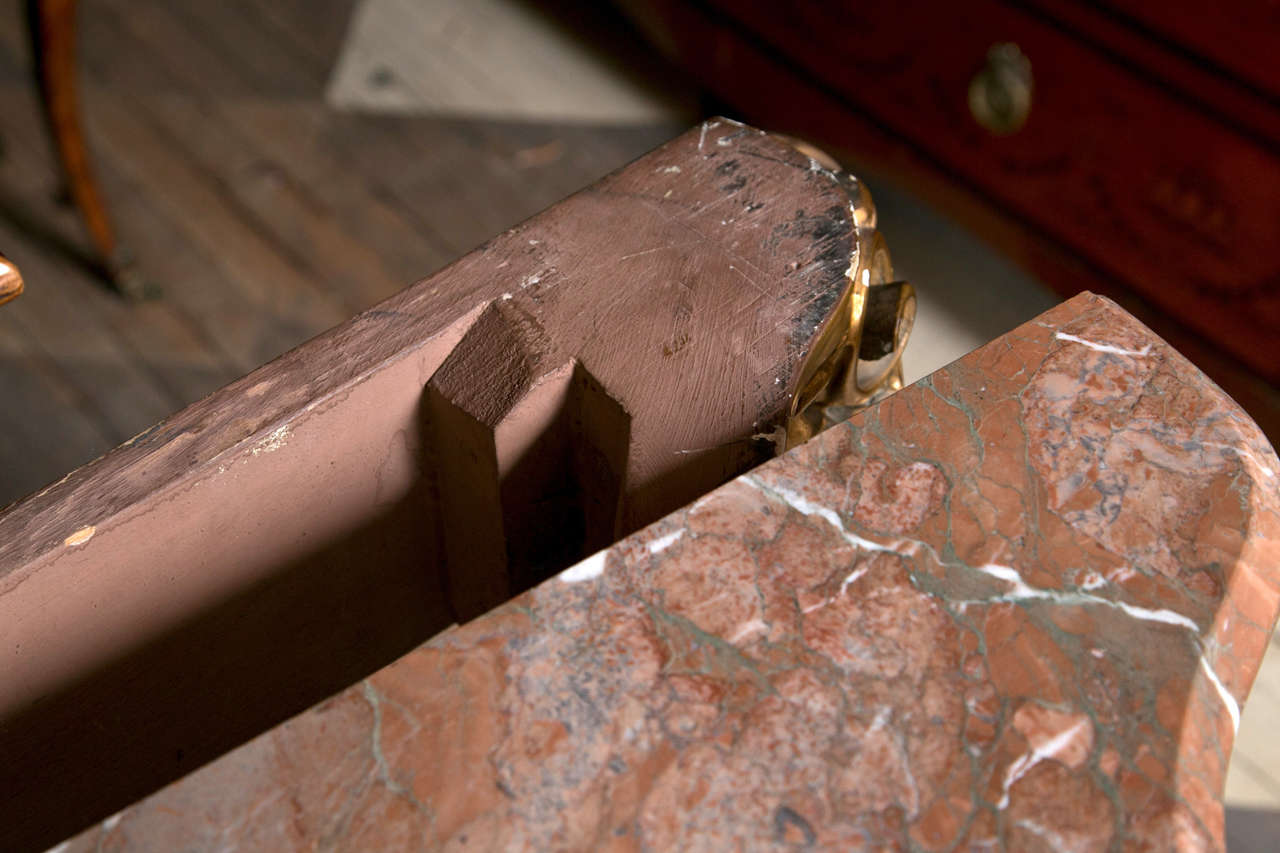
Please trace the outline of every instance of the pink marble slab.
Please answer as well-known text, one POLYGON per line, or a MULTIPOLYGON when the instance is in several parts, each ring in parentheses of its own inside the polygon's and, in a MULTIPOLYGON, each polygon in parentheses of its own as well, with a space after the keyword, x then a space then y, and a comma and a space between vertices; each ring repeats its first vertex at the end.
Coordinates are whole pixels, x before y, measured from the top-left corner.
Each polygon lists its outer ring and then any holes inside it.
POLYGON ((1220 795, 1236 723, 1277 614, 1280 591, 1280 462, 1247 416, 1190 364, 1112 303, 1083 294, 790 453, 753 471, 478 619, 444 633, 372 676, 72 839, 63 850, 116 849, 648 849, 1212 849, 1224 846, 1220 795))

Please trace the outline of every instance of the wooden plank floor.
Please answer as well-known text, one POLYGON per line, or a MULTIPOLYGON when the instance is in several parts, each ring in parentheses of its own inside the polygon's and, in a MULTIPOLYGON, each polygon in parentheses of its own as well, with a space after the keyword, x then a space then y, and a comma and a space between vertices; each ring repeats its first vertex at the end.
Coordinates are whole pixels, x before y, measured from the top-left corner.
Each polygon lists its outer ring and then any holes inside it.
MULTIPOLYGON (((83 0, 80 6, 82 94, 95 161, 119 229, 145 276, 164 291, 157 301, 129 305, 110 295, 84 266, 85 241, 78 219, 57 198, 59 181, 34 98, 22 22, 12 3, 0 11, 0 243, 27 275, 28 293, 0 310, 0 505, 36 490, 183 406, 456 258, 478 244, 683 130, 676 125, 620 129, 472 120, 342 114, 325 106, 322 96, 355 0, 83 0)), ((1280 755, 1273 721, 1280 706, 1280 644, 1275 643, 1245 714, 1229 788, 1244 809, 1228 813, 1233 850, 1265 850, 1280 832, 1280 755)))
POLYGON ((160 300, 130 306, 106 293, 78 257, 85 244, 77 218, 56 200, 59 182, 30 81, 22 21, 11 7, 0 18, 0 243, 25 273, 29 291, 0 314, 0 505, 33 491, 221 385, 444 265, 486 239, 639 155, 683 129, 674 125, 619 129, 340 114, 326 107, 321 97, 350 12, 351 0, 246 0, 172 3, 161 0, 85 0, 80 11, 82 95, 95 162, 119 229, 147 278, 164 290, 160 300))

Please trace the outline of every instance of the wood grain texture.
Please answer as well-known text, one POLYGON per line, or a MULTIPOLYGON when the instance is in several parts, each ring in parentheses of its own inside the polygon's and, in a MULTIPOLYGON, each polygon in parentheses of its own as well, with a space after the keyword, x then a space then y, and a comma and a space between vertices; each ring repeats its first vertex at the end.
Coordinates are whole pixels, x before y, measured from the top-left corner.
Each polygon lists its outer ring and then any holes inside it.
POLYGON ((0 515, 0 641, 10 661, 0 686, 5 789, 21 792, 5 804, 5 847, 57 841, 56 827, 96 819, 389 660, 454 620, 505 598, 500 550, 486 571, 449 552, 449 531, 486 518, 495 537, 504 537, 516 591, 588 548, 633 530, 771 455, 770 433, 785 416, 809 342, 826 324, 863 236, 854 221, 859 189, 780 140, 722 119, 706 123, 542 214, 496 237, 456 263, 168 419, 0 515), (500 492, 472 494, 450 467, 468 447, 488 458, 503 479, 500 492), (559 553, 530 517, 556 531, 568 506, 582 516, 571 552, 559 553), (457 413, 452 427, 425 387, 457 413), (565 466, 539 467, 535 460, 562 456, 565 466), (78 725, 88 715, 105 722, 96 728, 78 725))
POLYGON ((390 120, 333 112, 322 103, 324 82, 342 34, 349 0, 317 4, 246 2, 217 5, 217 14, 238 16, 268 37, 279 62, 305 71, 284 89, 244 56, 247 47, 230 38, 208 39, 206 51, 180 50, 216 26, 195 9, 154 0, 83 0, 79 13, 83 107, 97 168, 123 242, 136 254, 139 272, 165 294, 160 300, 124 305, 102 288, 82 225, 56 194, 61 182, 31 83, 27 39, 20 14, 0 16, 0 102, 13 119, 0 128, 0 220, 7 228, 3 245, 42 288, 60 291, 27 308, 17 299, 0 319, 6 377, 25 394, 0 406, 0 432, 11 437, 0 457, 0 505, 34 491, 175 411, 450 261, 484 240, 647 151, 684 128, 647 126, 619 130, 417 118, 390 120), (109 342, 109 354, 94 366, 84 364, 86 346, 55 347, 66 331, 41 328, 48 320, 87 327, 99 350, 109 342), (257 264, 294 270, 280 279, 287 291, 274 295, 257 264), (467 190, 468 204, 452 208, 443 196, 457 187, 467 190), (41 452, 24 452, 17 439, 34 435, 41 452), (533 149, 552 153, 535 164, 523 152, 533 149), (315 307, 326 301, 341 306, 327 317, 315 307), (50 298, 64 307, 56 315, 43 313, 50 298), (26 412, 39 412, 45 421, 33 425, 26 412), (368 144, 379 156, 359 155, 368 144), (212 143, 188 149, 206 136, 212 143))

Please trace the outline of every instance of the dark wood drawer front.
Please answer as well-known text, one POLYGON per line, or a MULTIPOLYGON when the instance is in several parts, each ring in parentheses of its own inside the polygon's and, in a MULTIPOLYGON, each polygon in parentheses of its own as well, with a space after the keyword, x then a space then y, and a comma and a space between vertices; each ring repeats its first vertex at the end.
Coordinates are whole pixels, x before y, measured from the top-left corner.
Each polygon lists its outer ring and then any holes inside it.
POLYGON ((1269 146, 1232 131, 1153 83, 1144 81, 1066 33, 1025 12, 988 0, 953 5, 914 1, 852 4, 836 15, 828 3, 798 2, 783 16, 771 2, 719 0, 717 16, 738 21, 746 35, 769 48, 847 104, 922 149, 963 182, 1003 204, 1034 229, 1063 244, 1223 346, 1273 380, 1280 376, 1275 337, 1280 328, 1280 160, 1269 146), (1015 42, 1031 62, 1035 92, 1026 126, 1010 136, 995 136, 979 126, 969 113, 968 89, 993 44, 1015 42))
POLYGON ((1106 0, 1102 7, 1116 16, 1128 19, 1132 24, 1210 61, 1226 73, 1275 98, 1280 98, 1280 3, 1275 0, 1237 0, 1221 5, 1190 0, 1164 0, 1158 4, 1145 0, 1106 0))

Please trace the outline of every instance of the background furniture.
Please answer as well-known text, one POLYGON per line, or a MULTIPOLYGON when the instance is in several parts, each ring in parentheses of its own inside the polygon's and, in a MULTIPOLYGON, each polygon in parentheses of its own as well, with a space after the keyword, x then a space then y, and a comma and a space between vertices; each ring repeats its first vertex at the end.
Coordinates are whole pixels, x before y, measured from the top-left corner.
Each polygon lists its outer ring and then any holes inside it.
POLYGON ((79 214, 92 244, 101 273, 111 285, 125 295, 139 297, 143 295, 143 285, 118 243, 105 201, 93 171, 82 125, 78 96, 76 57, 76 0, 27 0, 26 9, 32 57, 44 115, 52 137, 68 195, 79 214))
POLYGON ((964 221, 1066 296, 1084 288, 1111 295, 1176 345, 1250 411, 1274 441, 1280 436, 1280 93, 1280 15, 1272 2, 1244 0, 1214 10, 1189 2, 1150 4, 1135 0, 1083 3, 1066 0, 987 0, 945 5, 917 0, 883 3, 801 1, 781 7, 763 0, 618 0, 653 42, 747 120, 808 138, 848 159, 852 166, 886 172, 964 221))

